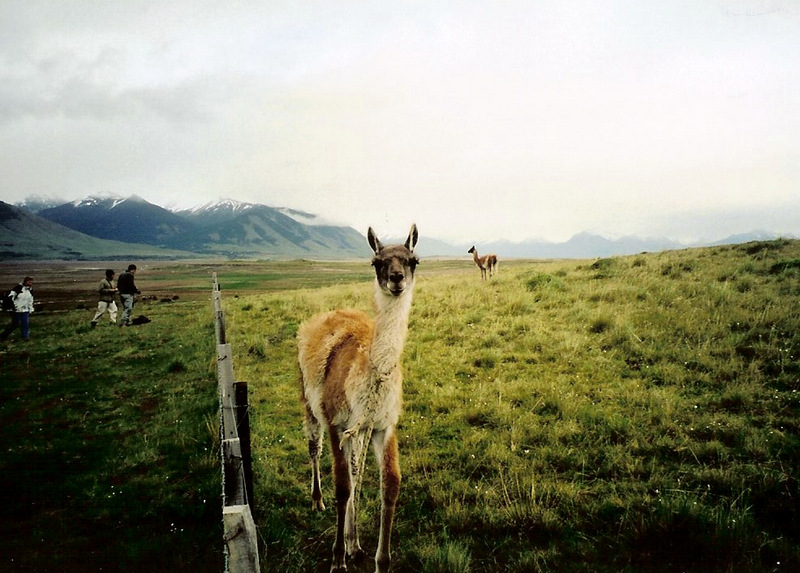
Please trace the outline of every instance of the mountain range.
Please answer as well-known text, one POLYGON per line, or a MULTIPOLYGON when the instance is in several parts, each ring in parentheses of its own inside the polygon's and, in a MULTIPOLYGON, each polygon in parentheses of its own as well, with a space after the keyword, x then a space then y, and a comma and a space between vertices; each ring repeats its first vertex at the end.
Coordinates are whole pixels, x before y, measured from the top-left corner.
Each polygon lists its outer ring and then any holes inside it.
POLYGON ((186 255, 216 256, 250 258, 256 257, 277 258, 362 258, 369 255, 369 249, 363 236, 352 228, 317 223, 314 215, 297 211, 281 210, 263 205, 227 200, 205 205, 192 209, 172 211, 153 204, 134 195, 126 198, 111 196, 92 196, 78 201, 53 205, 41 202, 18 205, 31 215, 95 238, 145 245, 182 252, 186 255))
POLYGON ((170 259, 190 255, 185 252, 126 242, 96 238, 34 215, 27 211, 0 201, 0 260, 65 260, 89 258, 94 259, 102 258, 106 259, 157 258, 170 259))
MULTIPOLYGON (((188 209, 166 209, 134 195, 126 198, 115 196, 91 196, 71 203, 33 197, 15 206, 0 202, 0 257, 22 259, 183 258, 203 256, 249 258, 365 259, 371 254, 363 234, 350 227, 328 224, 312 213, 226 199, 188 209)), ((542 241, 510 242, 491 242, 478 245, 481 254, 493 252, 504 258, 591 258, 659 251, 716 244, 729 244, 778 238, 772 233, 754 232, 710 243, 683 244, 663 238, 649 239, 626 237, 614 240, 583 232, 562 243, 542 241)), ((470 245, 453 244, 427 237, 420 244, 419 252, 423 256, 464 257, 470 245)))

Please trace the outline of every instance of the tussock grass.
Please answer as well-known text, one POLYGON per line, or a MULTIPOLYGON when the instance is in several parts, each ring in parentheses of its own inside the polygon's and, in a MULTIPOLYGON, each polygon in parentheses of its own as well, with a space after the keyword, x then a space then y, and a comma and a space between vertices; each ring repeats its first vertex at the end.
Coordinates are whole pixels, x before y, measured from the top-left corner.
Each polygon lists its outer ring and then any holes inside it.
MULTIPOLYGON (((800 290, 796 265, 800 246, 795 240, 642 255, 594 261, 507 262, 496 277, 484 283, 456 269, 438 273, 433 262, 421 264, 405 355, 405 408, 399 429, 404 479, 393 549, 398 570, 449 571, 788 571, 800 567, 798 499, 798 411, 800 407, 800 290)), ((297 325, 316 312, 346 305, 370 311, 371 285, 357 282, 348 285, 247 296, 228 305, 238 376, 251 382, 254 401, 257 486, 265 571, 318 567, 329 561, 335 515, 310 513, 309 472, 298 399, 295 339, 297 325)), ((376 470, 370 466, 361 504, 363 545, 373 552, 378 507, 376 470)), ((324 492, 332 502, 332 485, 327 479, 324 492)))

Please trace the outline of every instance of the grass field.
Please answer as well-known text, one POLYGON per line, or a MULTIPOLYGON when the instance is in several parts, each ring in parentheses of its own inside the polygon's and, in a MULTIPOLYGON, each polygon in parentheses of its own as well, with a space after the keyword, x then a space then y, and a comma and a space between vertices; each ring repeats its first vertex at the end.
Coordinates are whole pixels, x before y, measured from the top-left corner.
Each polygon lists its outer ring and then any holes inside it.
POLYGON ((4 514, 0 523, 0 570, 63 572, 113 571, 222 571, 218 454, 214 451, 217 403, 213 335, 207 303, 144 305, 153 323, 123 330, 105 323, 92 330, 89 326, 92 310, 34 314, 31 319, 31 342, 23 343, 18 332, 0 346, 0 447, 0 492, 4 514))
MULTIPOLYGON (((588 261, 502 261, 499 275, 484 284, 470 261, 421 262, 405 355, 405 408, 399 429, 403 483, 392 549, 396 571, 444 572, 537 571, 633 571, 756 572, 800 570, 800 422, 800 241, 777 241, 588 261)), ((298 400, 295 336, 299 324, 314 313, 343 305, 370 310, 370 270, 367 263, 296 263, 154 264, 136 277, 141 289, 156 291, 155 300, 136 308, 154 321, 136 329, 88 328, 91 310, 70 308, 66 294, 58 311, 33 315, 31 344, 13 340, 1 347, 0 466, 4 512, 0 528, 1 570, 52 571, 128 570, 218 571, 222 568, 215 373, 209 271, 218 270, 237 379, 250 382, 256 504, 263 571, 328 571, 335 512, 311 513, 309 468, 298 400), (182 295, 175 303, 156 302, 172 291, 182 295)), ((361 505, 362 545, 374 552, 377 517, 377 475, 370 460, 361 505)), ((333 501, 326 446, 324 494, 333 501)))
MULTIPOLYGON (((495 280, 481 284, 476 268, 439 272, 435 264, 421 266, 405 357, 405 412, 399 429, 404 479, 394 545, 397 570, 442 571, 790 571, 800 568, 798 541, 798 438, 800 323, 799 243, 778 242, 644 255, 587 262, 505 263, 495 280)), ((320 310, 341 306, 370 309, 370 285, 354 285, 251 296, 228 302, 229 335, 234 344, 238 378, 250 381, 253 394, 258 516, 265 547, 264 571, 325 569, 333 537, 334 514, 314 515, 310 510, 308 467, 297 399, 294 337, 299 323, 320 310)), ((365 483, 362 534, 374 550, 377 510, 375 471, 365 483)))

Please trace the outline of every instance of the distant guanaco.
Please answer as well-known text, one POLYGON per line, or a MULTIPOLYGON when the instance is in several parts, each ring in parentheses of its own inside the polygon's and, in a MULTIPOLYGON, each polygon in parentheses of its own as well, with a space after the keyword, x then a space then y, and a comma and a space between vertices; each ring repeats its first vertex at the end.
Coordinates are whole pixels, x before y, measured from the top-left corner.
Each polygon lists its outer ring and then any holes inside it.
POLYGON ((498 262, 496 254, 491 254, 479 257, 477 249, 473 246, 467 252, 473 254, 473 259, 475 263, 481 270, 482 279, 486 280, 487 270, 490 278, 497 270, 497 266, 498 262))

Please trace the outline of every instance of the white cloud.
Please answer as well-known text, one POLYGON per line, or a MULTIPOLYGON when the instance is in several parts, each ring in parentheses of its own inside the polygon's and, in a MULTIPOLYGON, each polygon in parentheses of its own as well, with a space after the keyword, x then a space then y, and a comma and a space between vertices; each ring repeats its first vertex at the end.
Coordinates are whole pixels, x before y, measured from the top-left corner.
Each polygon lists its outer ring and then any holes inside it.
POLYGON ((460 240, 540 237, 558 240, 584 230, 613 234, 669 232, 677 238, 703 233, 708 212, 751 211, 763 220, 735 217, 714 227, 733 233, 779 223, 765 214, 800 202, 800 116, 799 9, 789 1, 620 2, 481 2, 336 4, 317 2, 168 3, 24 2, 0 6, 0 199, 16 202, 33 193, 78 197, 97 192, 134 193, 160 204, 198 204, 226 196, 305 210, 361 228, 373 224, 401 234, 412 219, 435 236, 460 240))

